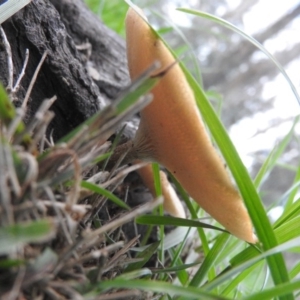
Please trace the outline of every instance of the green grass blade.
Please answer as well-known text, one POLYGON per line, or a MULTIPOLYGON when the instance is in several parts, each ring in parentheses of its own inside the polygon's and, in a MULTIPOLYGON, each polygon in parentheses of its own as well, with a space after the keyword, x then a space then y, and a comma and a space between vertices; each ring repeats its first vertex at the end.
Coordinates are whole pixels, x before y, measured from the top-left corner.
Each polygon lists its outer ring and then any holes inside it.
POLYGON ((277 238, 280 243, 283 243, 287 241, 297 237, 300 236, 300 215, 297 216, 285 222, 279 227, 276 228, 275 231, 277 238))
POLYGON ((282 74, 283 75, 290 86, 299 104, 300 104, 300 97, 298 93, 296 88, 288 75, 285 70, 282 66, 272 54, 261 44, 255 39, 251 36, 247 34, 243 31, 229 22, 223 19, 207 13, 200 11, 190 9, 180 8, 177 10, 198 16, 208 19, 229 29, 237 33, 245 38, 264 53, 276 66, 278 69, 282 74))
POLYGON ((152 269, 152 273, 164 273, 177 272, 183 270, 185 270, 189 268, 197 265, 201 263, 202 262, 195 262, 197 263, 183 264, 172 267, 160 269, 152 269))
POLYGON ((182 296, 186 300, 192 299, 213 300, 222 300, 229 299, 224 297, 215 295, 197 288, 193 287, 184 287, 175 285, 171 283, 163 282, 159 281, 139 280, 133 280, 115 279, 113 280, 107 281, 99 283, 99 289, 105 290, 113 288, 128 289, 135 289, 152 292, 166 294, 182 296))
POLYGON ((190 286, 199 286, 205 278, 206 275, 210 269, 215 267, 214 263, 226 245, 228 241, 229 235, 226 233, 221 233, 223 234, 219 235, 216 241, 206 257, 202 263, 200 267, 194 276, 190 283, 190 286))
POLYGON ((274 299, 277 297, 281 296, 286 295, 300 289, 300 279, 296 281, 287 283, 284 283, 275 287, 261 291, 257 293, 255 293, 250 296, 243 298, 243 300, 257 300, 257 299, 261 300, 265 300, 274 299))
MULTIPOLYGON (((180 193, 181 197, 184 201, 193 219, 198 219, 198 216, 196 211, 191 201, 190 200, 189 196, 187 193, 173 175, 170 172, 168 173, 176 187, 177 191, 180 193)), ((207 255, 208 251, 209 253, 209 248, 207 239, 204 231, 203 228, 199 227, 196 229, 198 230, 198 234, 202 244, 203 248, 204 255, 207 255)))
POLYGON ((118 115, 124 112, 132 106, 142 96, 148 93, 158 83, 162 76, 159 74, 156 76, 151 76, 152 73, 159 68, 159 62, 155 62, 136 79, 130 84, 128 88, 123 91, 119 97, 115 100, 114 105, 116 109, 116 114, 118 115))
POLYGON ((14 105, 11 102, 2 84, 0 82, 0 118, 1 120, 6 126, 10 124, 11 121, 15 118, 16 114, 14 105))
POLYGON ((103 188, 98 185, 86 181, 82 181, 81 183, 81 187, 85 188, 94 192, 95 193, 105 196, 105 197, 113 202, 117 205, 125 209, 130 210, 131 208, 123 201, 111 192, 103 188))
MULTIPOLYGON (((152 163, 152 167, 154 180, 154 185, 155 189, 156 197, 158 197, 162 195, 162 190, 160 178, 160 168, 158 163, 152 163)), ((159 250, 159 258, 163 265, 164 263, 164 235, 165 237, 164 229, 164 225, 162 224, 160 224, 159 229, 159 238, 161 241, 161 246, 159 250)), ((159 215, 163 217, 164 213, 163 205, 160 205, 158 209, 159 209, 159 215)))
POLYGON ((152 273, 150 269, 146 268, 141 268, 143 269, 138 269, 130 272, 121 274, 118 278, 121 279, 129 280, 134 279, 145 276, 152 275, 152 273))
POLYGON ((114 0, 85 0, 85 1, 92 11, 98 15, 105 25, 122 36, 125 36, 125 32, 124 21, 128 6, 124 1, 114 0))
POLYGON ((139 258, 143 259, 141 261, 130 264, 124 271, 124 273, 129 272, 140 269, 143 267, 154 254, 155 252, 158 248, 161 242, 159 241, 157 241, 150 245, 144 250, 143 251, 138 253, 135 258, 139 258))
POLYGON ((8 254, 14 251, 19 247, 27 243, 34 243, 47 240, 53 236, 55 232, 55 226, 53 222, 49 219, 42 220, 30 222, 16 224, 0 228, 0 255, 8 254))
POLYGON ((230 264, 233 266, 244 263, 245 262, 255 257, 261 253, 260 249, 256 248, 257 247, 249 246, 251 247, 247 247, 247 248, 240 252, 230 260, 230 264))
POLYGON ((290 272, 290 278, 292 279, 296 277, 300 272, 300 262, 298 262, 292 269, 290 272))
MULTIPOLYGON (((185 269, 187 268, 181 268, 185 265, 182 260, 180 256, 180 255, 182 252, 183 246, 183 242, 178 248, 175 252, 175 249, 173 248, 168 251, 172 260, 171 264, 169 268, 180 268, 176 271, 176 275, 182 286, 185 286, 189 280, 189 272, 185 269)), ((167 281, 168 277, 167 273, 164 278, 163 276, 163 281, 167 281)))
MULTIPOLYGON (((221 123, 207 99, 203 91, 188 71, 183 66, 183 69, 190 84, 195 94, 197 103, 203 117, 210 130, 214 139, 218 145, 238 186, 256 231, 257 235, 265 250, 271 249, 278 244, 274 233, 259 196, 249 174, 246 169, 240 158, 225 129, 221 123)), ((283 258, 282 254, 278 253, 275 255, 267 258, 270 270, 275 284, 278 284, 289 281, 287 270, 283 258)), ((288 299, 294 299, 292 297, 288 299)))
MULTIPOLYGON (((293 216, 289 218, 284 218, 282 222, 278 223, 274 231, 278 240, 279 244, 281 244, 293 239, 299 236, 300 234, 299 226, 300 222, 299 210, 300 208, 300 201, 299 201, 295 204, 297 204, 297 209, 298 207, 297 213, 291 215, 293 216)), ((246 262, 246 261, 259 255, 260 253, 259 249, 255 248, 256 247, 251 246, 242 251, 230 260, 230 262, 232 266, 246 262)))
POLYGON ((291 204, 292 205, 288 207, 280 217, 274 224, 274 228, 280 227, 280 226, 284 224, 289 220, 295 217, 300 214, 300 199, 298 199, 298 200, 291 204))
POLYGON ((160 169, 158 163, 152 163, 152 167, 154 178, 154 183, 156 195, 156 197, 158 197, 162 195, 162 189, 160 179, 160 174, 159 176, 160 169))
MULTIPOLYGON (((260 241, 261 241, 265 250, 271 249, 277 245, 277 240, 259 197, 250 177, 242 162, 239 157, 237 152, 231 142, 225 130, 215 114, 210 104, 207 100, 202 90, 189 73, 185 70, 186 75, 196 95, 197 100, 201 113, 207 124, 225 159, 234 177, 245 202, 247 208, 260 241)), ((289 278, 282 254, 280 253, 267 258, 270 270, 275 284, 278 284, 289 281, 289 278)), ((287 78, 299 102, 299 96, 288 76, 287 78)), ((283 298, 286 299, 294 299, 291 294, 283 298)), ((284 70, 282 74, 286 74, 284 70)))
POLYGON ((16 267, 19 267, 26 264, 26 262, 25 260, 15 259, 3 259, 5 260, 0 260, 0 270, 1 268, 3 272, 6 268, 8 271, 8 269, 16 267))
MULTIPOLYGON (((255 265, 251 266, 243 271, 241 272, 228 283, 226 284, 224 289, 221 291, 220 292, 222 295, 227 296, 231 293, 235 293, 235 289, 237 289, 239 284, 246 280, 246 278, 253 274, 261 275, 261 269, 262 268, 258 269, 259 266, 264 266, 261 264, 253 264, 255 265)), ((247 288, 249 284, 249 281, 247 281, 247 288)))
MULTIPOLYGON (((101 111, 92 116, 58 141, 57 144, 63 143, 69 141, 81 131, 84 127, 88 126, 90 130, 90 135, 95 130, 99 130, 99 126, 103 125, 107 122, 112 118, 120 115, 126 112, 132 106, 137 103, 140 98, 144 95, 148 93, 159 81, 161 77, 159 76, 154 77, 150 77, 152 72, 158 68, 158 63, 156 62, 146 70, 124 90, 118 97, 111 105, 106 107, 101 111)), ((144 102, 147 104, 149 101, 144 102)))
POLYGON ((284 152, 291 139, 294 132, 294 129, 296 125, 299 121, 299 116, 297 116, 294 120, 294 121, 291 128, 284 138, 282 140, 271 152, 260 169, 254 181, 254 185, 258 188, 263 183, 264 179, 271 171, 276 165, 279 158, 284 152))
POLYGON ((187 193, 180 184, 174 176, 169 172, 168 173, 168 174, 171 178, 173 183, 175 184, 176 188, 176 189, 179 193, 184 201, 193 219, 197 219, 198 218, 196 210, 195 210, 191 201, 188 194, 187 193))
POLYGON ((227 231, 221 228, 208 224, 199 221, 187 219, 179 218, 168 216, 161 216, 143 215, 145 216, 140 216, 136 218, 136 222, 139 224, 146 225, 158 225, 179 226, 190 227, 205 228, 212 229, 228 233, 227 231))
MULTIPOLYGON (((299 226, 300 222, 300 216, 298 215, 293 218, 289 219, 286 220, 276 227, 274 231, 278 240, 279 244, 281 244, 293 239, 299 236, 300 234, 299 226)), ((252 246, 251 246, 242 251, 230 260, 231 265, 233 266, 246 262, 246 261, 255 257, 259 255, 260 253, 258 249, 252 246)))
MULTIPOLYGON (((171 27, 167 27, 175 31, 177 35, 178 36, 182 39, 183 43, 183 44, 178 50, 178 48, 173 50, 176 52, 177 57, 182 57, 187 62, 186 58, 190 58, 190 59, 192 63, 190 64, 194 67, 192 71, 193 73, 199 81, 201 86, 203 86, 203 80, 199 64, 199 59, 198 61, 197 55, 191 44, 182 30, 177 24, 173 22, 163 14, 160 14, 156 11, 154 11, 154 15, 155 14, 160 18, 171 25, 171 27)), ((158 29, 158 33, 160 36, 164 34, 165 31, 159 30, 158 29)))
POLYGON ((296 247, 298 246, 300 242, 300 238, 299 237, 266 251, 255 257, 248 260, 247 261, 232 268, 217 277, 212 281, 202 286, 205 290, 212 290, 216 288, 227 281, 232 279, 233 276, 240 273, 253 265, 261 260, 274 255, 274 254, 283 252, 296 247))
MULTIPOLYGON (((10 100, 2 84, 0 82, 0 120, 7 126, 9 126, 16 116, 16 112, 14 106, 10 100)), ((19 134, 25 129, 24 123, 22 121, 17 125, 16 129, 16 133, 19 134)))
POLYGON ((291 192, 290 190, 288 194, 288 199, 287 199, 285 207, 284 206, 285 211, 292 205, 294 201, 298 191, 299 191, 300 181, 300 167, 298 167, 297 170, 294 180, 293 184, 294 185, 292 186, 296 188, 291 188, 291 192))

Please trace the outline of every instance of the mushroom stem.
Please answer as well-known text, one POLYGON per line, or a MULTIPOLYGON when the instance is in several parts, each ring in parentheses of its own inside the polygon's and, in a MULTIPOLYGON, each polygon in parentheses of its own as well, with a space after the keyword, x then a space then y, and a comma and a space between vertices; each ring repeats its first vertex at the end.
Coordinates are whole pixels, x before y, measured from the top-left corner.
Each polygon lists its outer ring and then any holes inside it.
MULTIPOLYGON (((160 178, 162 193, 164 200, 163 204, 164 210, 174 217, 186 218, 186 215, 183 206, 174 189, 168 180, 166 174, 162 171, 160 171, 160 178)), ((153 169, 151 164, 149 164, 137 170, 138 173, 141 177, 145 186, 147 186, 153 197, 156 197, 156 193, 155 189, 153 169)))

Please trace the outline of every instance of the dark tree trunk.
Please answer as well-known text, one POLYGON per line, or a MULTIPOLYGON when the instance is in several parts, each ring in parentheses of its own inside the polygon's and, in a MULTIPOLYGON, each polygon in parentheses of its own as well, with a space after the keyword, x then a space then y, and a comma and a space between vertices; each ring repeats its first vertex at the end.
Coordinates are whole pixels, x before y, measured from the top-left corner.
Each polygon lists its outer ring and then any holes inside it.
MULTIPOLYGON (((4 30, 11 46, 14 69, 14 84, 16 81, 24 63, 26 49, 29 49, 29 59, 25 75, 21 83, 21 87, 16 96, 15 106, 21 105, 35 70, 40 61, 43 54, 47 51, 47 56, 40 71, 31 94, 25 120, 29 120, 44 99, 57 95, 57 100, 51 108, 55 113, 55 117, 50 126, 48 133, 53 132, 54 139, 60 138, 112 100, 129 82, 124 42, 119 36, 103 25, 99 19, 90 12, 82 1, 78 0, 69 1, 63 0, 33 0, 30 4, 2 24, 4 30), (86 50, 77 50, 81 45, 87 45, 86 50)), ((7 87, 8 81, 7 55, 4 45, 0 42, 0 81, 7 87)))
MULTIPOLYGON (((14 67, 14 84, 21 71, 25 57, 26 49, 29 49, 30 55, 25 75, 21 83, 21 87, 17 94, 14 102, 15 106, 21 106, 32 77, 45 51, 47 52, 47 56, 39 73, 30 97, 25 121, 29 121, 44 99, 52 97, 56 94, 57 98, 51 108, 56 114, 48 130, 48 134, 52 134, 54 141, 58 139, 116 98, 117 94, 128 85, 130 81, 127 69, 127 62, 124 40, 102 23, 86 6, 81 0, 33 0, 30 4, 2 24, 4 30, 11 47, 14 67)), ((134 185, 142 183, 136 174, 131 174, 126 180, 126 186, 130 186, 134 183, 126 195, 127 201, 132 207, 151 200, 152 196, 143 186, 137 192, 134 185)), ((6 87, 8 84, 8 72, 7 55, 4 44, 0 43, 0 80, 6 87)), ((134 136, 137 127, 138 119, 130 120, 132 126, 127 126, 122 135, 122 143, 134 136)), ((132 221, 123 226, 123 231, 128 240, 137 235, 132 221)), ((109 219, 108 211, 111 215, 115 215, 115 206, 108 202, 108 209, 100 209, 100 219, 109 219)), ((138 232, 143 233, 147 228, 138 225, 138 232)), ((126 198, 121 192, 120 197, 126 198)), ((155 229, 153 235, 156 241, 155 229)))

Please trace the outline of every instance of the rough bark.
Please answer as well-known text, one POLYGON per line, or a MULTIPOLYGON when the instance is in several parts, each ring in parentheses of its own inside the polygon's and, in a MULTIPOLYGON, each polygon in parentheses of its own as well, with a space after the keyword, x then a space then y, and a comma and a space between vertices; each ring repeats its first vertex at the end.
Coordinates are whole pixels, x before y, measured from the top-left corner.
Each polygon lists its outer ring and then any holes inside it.
MULTIPOLYGON (((32 3, 2 24, 11 47, 14 66, 14 84, 22 68, 26 50, 29 49, 30 55, 25 75, 21 83, 21 87, 16 95, 15 106, 21 106, 32 77, 45 51, 47 52, 47 57, 40 71, 31 94, 25 121, 28 122, 44 99, 56 95, 57 99, 52 106, 55 116, 49 127, 48 133, 56 140, 68 133, 74 128, 100 109, 115 99, 118 93, 128 85, 130 81, 127 69, 127 62, 124 40, 105 26, 85 5, 82 0, 33 0, 32 3)), ((127 176, 124 183, 120 184, 115 192, 121 199, 125 199, 130 206, 134 207, 151 200, 152 196, 142 184, 141 179, 134 173, 127 176)), ((0 81, 7 87, 8 81, 8 73, 7 54, 4 45, 0 43, 0 81)), ((139 234, 144 235, 147 227, 140 225, 136 226, 132 221, 122 227, 124 238, 129 240, 139 234)), ((110 202, 106 202, 99 213, 99 219, 108 220, 120 213, 120 209, 110 202)), ((133 137, 137 128, 138 118, 129 121, 121 137, 121 143, 133 137)), ((157 240, 154 228, 149 241, 157 240)))
POLYGON ((129 77, 127 69, 127 62, 125 50, 125 41, 119 37, 116 33, 106 27, 86 6, 81 0, 68 1, 52 0, 51 1, 58 11, 65 25, 68 32, 74 40, 77 45, 78 45, 88 42, 91 46, 91 54, 89 58, 88 67, 92 67, 99 72, 94 79, 100 90, 108 99, 114 99, 121 89, 123 89, 129 82, 129 77))
MULTIPOLYGON (((129 82, 128 77, 124 41, 101 23, 87 8, 81 0, 67 1, 32 0, 34 1, 2 24, 4 30, 11 46, 14 66, 14 83, 22 68, 26 49, 29 49, 30 56, 23 80, 15 102, 16 106, 20 106, 25 95, 34 72, 44 52, 47 51, 47 57, 41 69, 31 94, 26 120, 29 120, 44 99, 57 95, 57 100, 51 108, 55 113, 55 117, 49 128, 49 133, 52 132, 54 139, 60 138, 97 111, 109 101, 115 98, 116 94, 129 82), (87 55, 88 51, 79 52, 76 46, 91 43, 91 55, 87 55)), ((0 81, 6 86, 8 82, 7 54, 4 46, 0 43, 0 63, 2 67, 0 71, 0 81)))

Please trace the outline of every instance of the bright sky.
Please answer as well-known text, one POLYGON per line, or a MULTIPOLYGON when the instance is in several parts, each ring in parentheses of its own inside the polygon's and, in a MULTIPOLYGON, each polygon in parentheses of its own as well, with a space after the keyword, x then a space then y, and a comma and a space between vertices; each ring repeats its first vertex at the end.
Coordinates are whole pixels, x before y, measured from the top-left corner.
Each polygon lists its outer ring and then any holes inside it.
MULTIPOLYGON (((287 11, 299 4, 299 0, 293 0, 275 1, 271 3, 269 0, 260 0, 257 4, 253 6, 251 10, 246 14, 244 16, 243 20, 246 32, 249 34, 254 34, 262 28, 264 28, 271 24, 282 16, 287 11)), ((240 1, 232 0, 227 0, 227 3, 234 2, 236 7, 240 1)))

